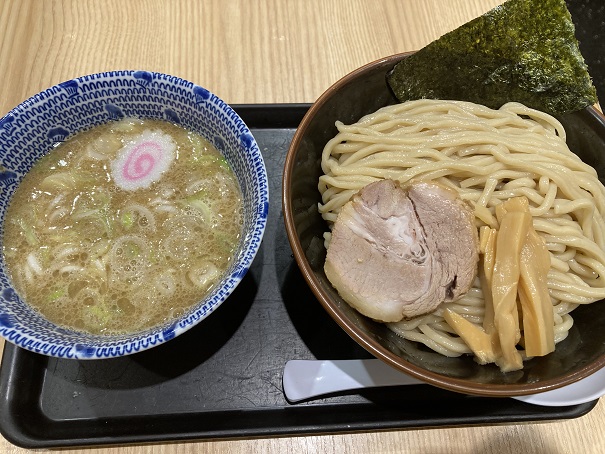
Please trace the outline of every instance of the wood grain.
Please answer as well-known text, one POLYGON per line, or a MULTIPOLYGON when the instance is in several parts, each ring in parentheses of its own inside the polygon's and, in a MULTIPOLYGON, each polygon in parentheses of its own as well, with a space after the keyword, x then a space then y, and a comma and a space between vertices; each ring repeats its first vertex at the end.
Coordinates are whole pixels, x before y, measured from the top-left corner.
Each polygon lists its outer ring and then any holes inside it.
MULTIPOLYGON (((502 0, 256 0, 47 0, 5 0, 0 3, 0 115, 35 93, 54 84, 81 75, 114 69, 146 69, 174 74, 206 87, 230 103, 275 103, 312 102, 335 81, 349 72, 369 62, 391 54, 418 49, 444 33, 499 4, 502 0)), ((548 454, 605 452, 605 406, 600 402, 588 415, 574 420, 532 424, 433 429, 245 440, 192 442, 188 443, 64 450, 68 453, 152 453, 165 454, 188 453, 401 453, 451 453, 488 454, 506 452, 548 454)), ((0 453, 28 453, 0 438, 0 453)))
POLYGON ((2 113, 44 88, 73 77, 100 71, 120 69, 148 69, 176 75, 203 85, 230 103, 312 102, 336 80, 363 64, 394 53, 417 49, 476 15, 498 4, 498 0, 449 0, 379 1, 367 0, 315 1, 303 0, 205 0, 107 0, 100 2, 96 0, 59 1, 9 0, 0 3, 0 28, 5 38, 0 45, 0 59, 3 88, 0 109, 2 113))

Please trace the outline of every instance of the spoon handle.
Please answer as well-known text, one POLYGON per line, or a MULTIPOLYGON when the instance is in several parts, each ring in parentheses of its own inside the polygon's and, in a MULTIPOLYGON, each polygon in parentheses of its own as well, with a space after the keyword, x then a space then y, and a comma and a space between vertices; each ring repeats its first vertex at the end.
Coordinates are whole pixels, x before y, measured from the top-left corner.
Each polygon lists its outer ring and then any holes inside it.
POLYGON ((363 388, 415 384, 421 384, 421 381, 406 375, 377 359, 364 359, 362 360, 292 360, 287 362, 283 374, 283 387, 286 398, 291 402, 295 402, 326 394, 363 388))

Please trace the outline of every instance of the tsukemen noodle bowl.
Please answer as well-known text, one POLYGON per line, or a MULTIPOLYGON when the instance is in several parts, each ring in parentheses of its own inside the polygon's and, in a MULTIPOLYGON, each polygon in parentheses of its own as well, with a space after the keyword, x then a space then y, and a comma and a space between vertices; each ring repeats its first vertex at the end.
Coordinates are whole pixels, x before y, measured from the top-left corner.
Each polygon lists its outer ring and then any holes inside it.
MULTIPOLYGON (((386 74, 408 54, 398 54, 369 64, 344 77, 327 90, 311 107, 296 132, 286 158, 282 191, 286 229, 298 266, 318 301, 341 328, 370 353, 397 369, 438 387, 474 395, 501 396, 526 395, 558 388, 590 375, 605 365, 605 313, 598 292, 602 291, 599 273, 592 273, 591 284, 574 293, 581 280, 573 274, 583 275, 587 268, 555 262, 561 271, 549 274, 549 280, 568 282, 553 293, 553 300, 563 299, 554 315, 554 351, 543 355, 528 355, 519 347, 514 349, 523 362, 513 366, 500 360, 481 362, 444 323, 442 313, 450 310, 477 324, 482 322, 484 308, 472 301, 480 301, 479 271, 475 280, 467 279, 470 289, 461 297, 454 295, 458 282, 444 290, 444 304, 423 314, 410 313, 409 317, 394 321, 388 319, 395 311, 378 311, 364 315, 366 309, 389 291, 425 296, 414 285, 423 271, 426 257, 431 245, 402 253, 413 257, 412 263, 404 265, 416 271, 397 282, 370 282, 390 272, 388 266, 377 270, 361 268, 364 262, 379 264, 378 256, 394 254, 388 247, 378 253, 363 251, 363 241, 336 231, 337 219, 364 238, 377 227, 373 221, 364 220, 368 210, 383 192, 401 184, 405 193, 396 195, 409 206, 414 206, 422 227, 418 230, 429 236, 431 231, 449 222, 444 207, 458 181, 450 185, 443 175, 454 173, 439 164, 438 144, 446 132, 432 134, 431 127, 414 127, 411 113, 397 120, 398 111, 435 112, 439 109, 456 113, 469 118, 487 118, 494 130, 501 126, 515 130, 503 117, 513 111, 523 126, 531 119, 532 112, 512 104, 503 108, 501 117, 480 107, 439 101, 414 101, 400 105, 387 84, 386 74), (420 143, 428 136, 431 144, 411 151, 412 157, 398 155, 399 139, 388 127, 389 121, 411 131, 406 139, 420 143), (328 256, 338 234, 341 258, 328 256), (365 290, 359 287, 362 281, 371 284, 368 301, 359 301, 365 290), (434 164, 415 167, 407 162, 433 162, 422 155, 436 157, 434 164), (396 182, 379 188, 377 182, 391 179, 396 182), (565 293, 570 292, 575 301, 567 303, 565 293), (425 179, 409 177, 423 171, 425 179), (371 156, 379 148, 382 155, 371 156)), ((564 129, 554 130, 548 121, 537 120, 531 131, 546 130, 549 143, 559 143, 563 134, 570 151, 561 151, 590 177, 579 171, 569 172, 582 179, 584 187, 601 188, 605 173, 605 118, 594 107, 588 107, 580 111, 555 117, 552 124, 560 123, 564 129)), ((462 196, 474 201, 473 185, 483 178, 460 159, 456 164, 466 176, 462 196)), ((507 186, 493 186, 495 196, 510 197, 521 186, 531 187, 532 174, 528 174, 507 186)), ((463 241, 451 230, 446 233, 445 250, 453 250, 467 243, 472 250, 473 238, 463 241)), ((548 244, 557 259, 565 247, 556 245, 560 235, 553 234, 548 244)), ((490 155, 483 149, 473 158, 489 165, 490 155)), ((386 217, 386 230, 397 229, 396 216, 386 217)), ((532 215, 536 213, 536 198, 530 189, 522 189, 531 199, 532 215)), ((563 224, 571 226, 581 215, 563 215, 563 224)), ((472 156, 480 147, 472 145, 459 156, 472 156)), ((598 260, 578 259, 600 270, 598 260)), ((394 204, 375 204, 390 213, 394 204)), ((560 188, 571 180, 552 175, 560 183, 560 188)), ((460 149, 451 144, 442 156, 460 149)), ((540 229, 549 224, 549 219, 535 223, 540 229)), ((474 137, 472 132, 458 136, 460 140, 474 137)), ((557 199, 567 192, 569 188, 561 188, 557 199)), ((578 202, 572 198, 567 203, 570 208, 578 202)), ((446 253, 432 263, 442 263, 446 253)), ((543 185, 548 178, 538 178, 543 185)), ((409 230, 407 223, 400 232, 409 230)), ((545 156, 535 161, 546 162, 545 156)))
POLYGON ((117 71, 80 77, 54 86, 21 103, 0 120, 0 235, 3 253, 0 259, 0 334, 7 340, 28 350, 56 357, 86 359, 115 357, 139 352, 163 343, 196 326, 226 300, 245 275, 259 249, 267 219, 268 201, 267 177, 262 156, 251 131, 231 107, 207 89, 174 76, 144 71, 117 71))

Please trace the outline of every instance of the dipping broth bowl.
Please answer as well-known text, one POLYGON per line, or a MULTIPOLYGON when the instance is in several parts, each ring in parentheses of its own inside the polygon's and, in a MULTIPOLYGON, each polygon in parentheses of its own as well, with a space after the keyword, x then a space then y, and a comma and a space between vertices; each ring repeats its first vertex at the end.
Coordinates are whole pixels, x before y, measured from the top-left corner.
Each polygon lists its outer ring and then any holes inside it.
MULTIPOLYGON (((417 343, 406 340, 391 332, 384 324, 378 323, 358 313, 341 298, 326 277, 323 268, 326 254, 323 235, 329 228, 317 210, 321 198, 318 188, 318 180, 321 174, 321 154, 325 144, 338 133, 334 123, 338 120, 348 125, 380 108, 397 102, 386 82, 386 74, 408 54, 398 54, 371 63, 347 75, 330 87, 311 107, 297 129, 286 157, 282 191, 284 217, 287 233, 298 267, 316 297, 327 312, 355 341, 373 355, 396 369, 437 387, 468 394, 499 397, 524 395, 547 391, 573 383, 595 372, 605 365, 605 306, 603 301, 578 307, 573 313, 574 325, 566 339, 558 344, 554 353, 525 362, 523 370, 503 374, 496 365, 478 365, 470 355, 453 358, 445 357, 417 343)), ((566 130, 568 147, 596 169, 601 179, 605 178, 605 117, 595 109, 591 107, 559 118, 566 130)))
POLYGON ((50 322, 24 302, 15 291, 7 274, 4 257, 0 256, 0 335, 17 346, 45 355, 63 358, 94 359, 117 357, 143 351, 174 338, 198 324, 226 300, 247 272, 260 246, 265 229, 268 211, 268 181, 263 158, 254 138, 243 121, 230 106, 205 88, 177 77, 155 72, 126 70, 92 74, 61 83, 37 94, 20 104, 0 119, 0 242, 3 237, 3 227, 9 201, 19 183, 37 159, 51 151, 56 144, 94 126, 127 117, 166 120, 200 134, 212 143, 223 154, 237 177, 243 196, 243 230, 235 256, 222 278, 205 298, 168 325, 154 328, 133 334, 115 335, 93 335, 70 330, 50 322))

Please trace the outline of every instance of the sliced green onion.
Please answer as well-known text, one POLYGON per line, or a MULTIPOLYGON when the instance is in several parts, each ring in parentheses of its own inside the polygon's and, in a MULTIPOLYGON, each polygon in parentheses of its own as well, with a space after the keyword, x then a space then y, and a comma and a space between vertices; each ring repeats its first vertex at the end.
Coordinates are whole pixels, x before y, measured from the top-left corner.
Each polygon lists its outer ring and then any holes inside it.
POLYGON ((122 214, 121 219, 120 218, 123 227, 127 230, 129 230, 134 224, 134 217, 132 212, 126 212, 122 214))

